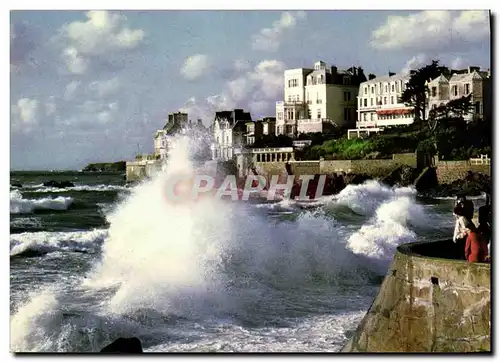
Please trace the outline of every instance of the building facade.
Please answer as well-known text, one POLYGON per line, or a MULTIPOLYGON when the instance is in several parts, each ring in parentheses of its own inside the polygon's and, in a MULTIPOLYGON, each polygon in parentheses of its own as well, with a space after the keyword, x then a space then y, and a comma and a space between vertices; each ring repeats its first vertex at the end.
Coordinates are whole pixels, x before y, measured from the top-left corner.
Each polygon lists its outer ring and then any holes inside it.
POLYGON ((338 70, 336 66, 328 67, 323 61, 319 61, 314 64, 314 69, 303 68, 286 70, 284 74, 284 100, 276 103, 276 134, 295 137, 300 133, 327 132, 334 128, 347 126, 356 122, 356 98, 360 82, 367 80, 361 68, 352 67, 346 70, 338 70))
POLYGON ((241 109, 236 109, 232 111, 226 111, 216 112, 212 128, 214 136, 214 141, 211 145, 212 159, 225 161, 233 159, 236 150, 245 146, 247 140, 246 136, 247 132, 247 123, 252 121, 251 116, 249 112, 245 112, 241 109))
POLYGON ((167 138, 167 132, 164 130, 157 130, 154 137, 154 152, 155 158, 163 160, 167 158, 168 143, 167 138))
POLYGON ((487 119, 491 119, 491 77, 490 72, 481 71, 479 67, 470 66, 466 69, 458 71, 452 71, 451 75, 441 75, 428 83, 429 93, 429 101, 427 109, 427 117, 431 109, 447 104, 451 100, 457 99, 466 96, 471 96, 471 102, 472 108, 469 113, 464 115, 464 119, 468 121, 487 119))
POLYGON ((389 73, 389 75, 377 78, 373 77, 367 81, 360 84, 357 100, 358 104, 358 115, 356 125, 356 129, 378 128, 382 129, 386 127, 406 125, 413 123, 414 119, 414 111, 412 107, 409 107, 400 102, 400 98, 410 78, 408 74, 401 74, 389 73))

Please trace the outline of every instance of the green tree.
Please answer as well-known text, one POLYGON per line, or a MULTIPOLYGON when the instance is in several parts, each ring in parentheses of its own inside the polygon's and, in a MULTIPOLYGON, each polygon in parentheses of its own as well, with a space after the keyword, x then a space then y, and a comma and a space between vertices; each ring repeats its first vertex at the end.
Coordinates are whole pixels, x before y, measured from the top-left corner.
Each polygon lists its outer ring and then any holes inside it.
POLYGON ((426 113, 428 102, 428 97, 429 89, 427 83, 431 80, 437 78, 440 74, 449 72, 447 68, 439 65, 439 60, 432 60, 432 63, 411 72, 410 78, 400 98, 400 102, 405 104, 414 108, 415 121, 423 126, 427 122, 429 129, 435 128, 434 122, 428 122, 428 116, 427 118, 426 113))

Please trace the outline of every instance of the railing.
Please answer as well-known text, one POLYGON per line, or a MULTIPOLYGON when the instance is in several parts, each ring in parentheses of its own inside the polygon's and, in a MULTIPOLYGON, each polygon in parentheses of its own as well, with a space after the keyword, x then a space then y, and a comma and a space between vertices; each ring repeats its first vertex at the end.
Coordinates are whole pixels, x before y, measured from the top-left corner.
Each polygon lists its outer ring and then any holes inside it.
POLYGON ((482 155, 478 158, 470 158, 470 161, 471 165, 490 165, 491 163, 491 158, 488 157, 488 155, 482 155))
POLYGON ((251 152, 254 153, 272 153, 289 152, 293 152, 293 147, 280 147, 278 148, 255 148, 251 149, 251 152))

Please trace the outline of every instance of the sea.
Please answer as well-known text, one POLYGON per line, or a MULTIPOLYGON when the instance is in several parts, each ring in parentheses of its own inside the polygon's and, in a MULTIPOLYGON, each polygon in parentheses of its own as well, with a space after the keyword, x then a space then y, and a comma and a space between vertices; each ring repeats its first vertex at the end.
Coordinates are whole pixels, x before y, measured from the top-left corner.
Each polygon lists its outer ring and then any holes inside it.
MULTIPOLYGON (((245 202, 206 197, 196 201, 170 202, 164 191, 165 183, 178 173, 195 172, 197 167, 191 160, 194 140, 179 136, 172 144, 170 160, 165 169, 150 180, 128 188, 122 174, 66 172, 11 172, 10 197, 10 352, 96 352, 117 338, 135 336, 141 340, 145 352, 338 352, 354 332, 376 295, 398 245, 409 242, 449 237, 453 234, 452 198, 428 199, 420 197, 412 187, 388 187, 374 180, 358 185, 349 185, 337 195, 321 197, 309 202, 255 198, 245 202), (73 182, 75 187, 59 188, 44 187, 43 183, 51 180, 73 182)), ((484 197, 474 198, 476 208, 484 204, 484 197)))

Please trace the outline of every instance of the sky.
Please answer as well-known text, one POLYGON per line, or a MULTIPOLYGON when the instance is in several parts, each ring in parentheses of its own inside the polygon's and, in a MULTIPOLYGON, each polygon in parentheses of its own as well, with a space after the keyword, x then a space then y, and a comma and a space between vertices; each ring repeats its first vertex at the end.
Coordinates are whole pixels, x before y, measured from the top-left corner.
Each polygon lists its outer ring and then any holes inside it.
POLYGON ((12 11, 10 17, 10 100, 11 170, 80 169, 90 162, 108 162, 131 159, 138 153, 153 152, 153 133, 164 126, 168 112, 187 111, 191 120, 201 118, 207 127, 212 121, 215 111, 239 108, 250 110, 253 119, 275 115, 275 102, 283 98, 283 71, 290 68, 311 67, 317 59, 342 68, 361 66, 367 74, 383 75, 417 68, 436 58, 449 67, 459 68, 471 65, 490 68, 490 29, 488 11, 344 11, 103 11, 12 11))

